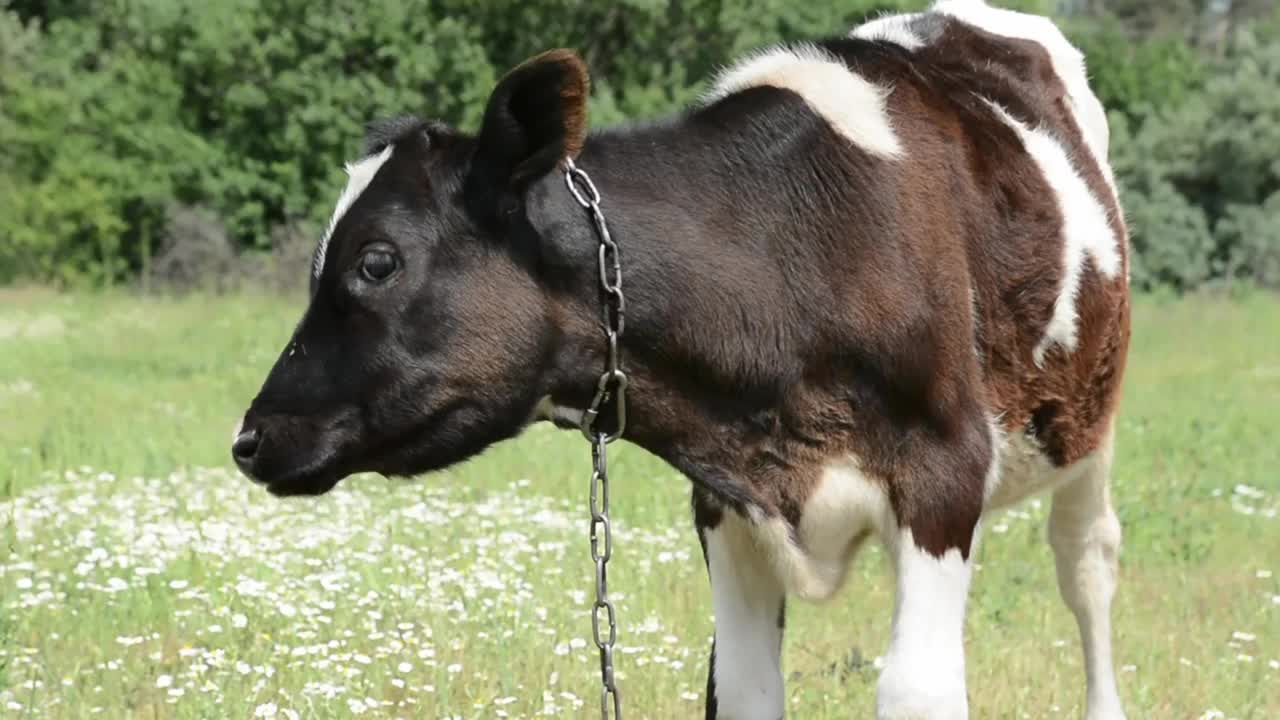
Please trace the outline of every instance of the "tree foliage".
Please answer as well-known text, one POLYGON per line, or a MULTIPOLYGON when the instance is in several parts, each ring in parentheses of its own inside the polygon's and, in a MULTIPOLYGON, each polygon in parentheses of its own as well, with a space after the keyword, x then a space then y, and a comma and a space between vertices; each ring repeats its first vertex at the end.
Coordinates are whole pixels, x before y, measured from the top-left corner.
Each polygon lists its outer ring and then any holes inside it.
POLYGON ((1134 255, 1133 282, 1142 287, 1166 286, 1187 290, 1217 280, 1246 280, 1280 288, 1277 264, 1280 253, 1280 90, 1280 41, 1264 41, 1247 31, 1237 37, 1231 49, 1208 69, 1205 81, 1177 103, 1156 106, 1149 102, 1133 114, 1111 113, 1115 136, 1113 159, 1132 230, 1134 255))
MULTIPOLYGON (((412 111, 474 128, 493 82, 505 69, 548 47, 571 46, 581 51, 593 70, 592 120, 597 124, 654 116, 690 102, 717 67, 746 51, 782 39, 833 33, 880 11, 918 9, 925 0, 624 0, 614 3, 525 0, 0 0, 0 272, 0 281, 30 278, 66 283, 110 284, 136 276, 177 236, 226 238, 239 250, 278 250, 279 237, 296 238, 320 224, 342 183, 342 163, 357 150, 364 123, 375 117, 412 111), (218 225, 217 234, 188 233, 193 216, 218 225)), ((1087 54, 1094 86, 1112 113, 1114 158, 1134 236, 1135 283, 1184 289, 1232 277, 1280 286, 1280 159, 1280 34, 1273 23, 1235 34, 1225 50, 1203 51, 1183 35, 1151 34, 1156 23, 1143 2, 1024 0, 1005 4, 1040 12, 1080 4, 1083 19, 1067 26, 1087 54)), ((1198 0, 1169 0, 1170 7, 1194 23, 1198 0)))

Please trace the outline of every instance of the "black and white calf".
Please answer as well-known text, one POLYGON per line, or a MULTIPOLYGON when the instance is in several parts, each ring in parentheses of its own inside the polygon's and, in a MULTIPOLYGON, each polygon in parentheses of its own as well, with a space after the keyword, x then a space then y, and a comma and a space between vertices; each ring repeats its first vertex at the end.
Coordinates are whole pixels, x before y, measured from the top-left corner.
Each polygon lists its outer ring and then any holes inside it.
POLYGON ((477 135, 409 118, 376 124, 316 254, 312 297, 298 328, 243 420, 232 452, 243 471, 279 495, 324 493, 352 472, 415 475, 455 463, 541 419, 572 426, 588 403, 603 364, 594 228, 565 187, 566 158, 592 175, 622 253, 629 308, 622 357, 632 378, 627 439, 661 456, 691 479, 693 512, 711 578, 716 625, 707 717, 774 720, 783 716, 782 619, 787 596, 821 601, 839 590, 858 545, 872 536, 882 541, 896 567, 897 603, 877 700, 879 718, 967 718, 963 625, 978 525, 984 513, 1040 492, 1054 493, 1049 531, 1062 597, 1078 619, 1087 669, 1087 718, 1123 718, 1113 673, 1109 618, 1121 532, 1107 490, 1115 416, 1129 338, 1127 235, 1108 162, 1108 128, 1078 53, 1049 20, 997 9, 976 0, 946 0, 921 13, 880 18, 843 36, 775 47, 724 70, 698 105, 659 123, 587 132, 587 70, 574 53, 554 50, 518 66, 497 84, 477 135))

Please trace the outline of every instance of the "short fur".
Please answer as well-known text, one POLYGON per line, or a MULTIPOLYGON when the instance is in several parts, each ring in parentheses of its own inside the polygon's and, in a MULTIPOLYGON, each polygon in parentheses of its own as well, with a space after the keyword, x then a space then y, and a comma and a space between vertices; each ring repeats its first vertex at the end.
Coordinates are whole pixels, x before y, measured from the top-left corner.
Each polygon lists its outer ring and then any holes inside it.
POLYGON ((734 655, 732 672, 708 677, 707 717, 732 709, 777 720, 781 667, 771 654, 787 593, 817 601, 835 593, 857 548, 868 536, 882 539, 901 575, 890 662, 881 681, 880 718, 966 717, 960 627, 979 520, 988 509, 1052 489, 1065 499, 1054 546, 1063 590, 1089 639, 1090 718, 1118 718, 1106 621, 1119 537, 1105 492, 1110 445, 1129 340, 1127 233, 1105 155, 1106 135, 1074 51, 1047 21, 983 13, 974 0, 900 18, 807 44, 814 52, 727 76, 733 85, 677 115, 650 124, 586 134, 587 69, 569 50, 552 51, 522 64, 498 81, 477 135, 405 119, 371 129, 370 147, 396 149, 337 225, 310 305, 291 342, 308 351, 282 354, 247 413, 237 463, 279 495, 321 493, 355 471, 410 475, 450 466, 544 418, 568 426, 588 403, 602 364, 595 226, 564 188, 564 160, 571 158, 592 176, 622 256, 628 307, 622 354, 630 378, 628 439, 657 454, 691 479, 695 526, 717 561, 708 567, 737 589, 716 599, 735 620, 717 621, 717 647, 753 647, 760 657, 734 655), (836 86, 884 88, 882 115, 869 124, 790 71, 817 57, 836 86), (1071 243, 1059 189, 1080 184, 1107 221, 1071 243), (733 678, 768 677, 762 704, 726 702, 733 678), (369 252, 395 253, 399 270, 385 281, 371 282, 359 270, 369 252), (1071 327, 1074 343, 1046 343, 1056 310, 1071 327), (1085 247, 1115 249, 1121 271, 1099 266, 1085 247), (1048 152, 1068 157, 1074 185, 1067 185, 1048 152), (1047 151, 1030 148, 1023 128, 1034 129, 1047 151))

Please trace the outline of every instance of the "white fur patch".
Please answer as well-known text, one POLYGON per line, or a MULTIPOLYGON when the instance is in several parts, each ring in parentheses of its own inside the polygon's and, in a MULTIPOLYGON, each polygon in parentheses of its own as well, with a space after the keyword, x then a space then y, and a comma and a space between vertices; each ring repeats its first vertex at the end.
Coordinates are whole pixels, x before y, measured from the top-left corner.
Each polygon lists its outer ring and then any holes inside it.
POLYGON ((751 537, 741 532, 742 527, 723 523, 704 532, 715 622, 716 652, 713 672, 716 688, 716 698, 720 717, 748 720, 778 720, 784 713, 784 685, 781 664, 782 629, 777 626, 784 597, 783 590, 761 557, 751 537))
POLYGON ((1032 354, 1037 365, 1042 365, 1046 353, 1055 344, 1070 352, 1076 348, 1078 339, 1076 303, 1086 256, 1091 257, 1099 272, 1109 279, 1117 276, 1121 266, 1121 256, 1117 238, 1112 230, 1107 212, 1077 171, 1063 146, 1051 133, 1039 128, 1033 129, 1011 116, 1002 107, 987 101, 997 116, 1017 133, 1028 153, 1036 162, 1057 199, 1063 218, 1063 253, 1064 271, 1061 286, 1045 334, 1032 354))
POLYGON ((798 528, 793 532, 787 521, 779 517, 767 517, 755 510, 749 519, 727 512, 720 526, 748 538, 787 593, 808 601, 821 601, 831 598, 842 586, 853 556, 860 542, 870 535, 878 533, 892 520, 888 499, 881 487, 864 476, 852 459, 832 464, 825 469, 819 484, 804 506, 798 528))
POLYGON ((1048 52, 1055 72, 1065 85, 1075 118, 1081 128, 1085 143, 1101 167, 1112 194, 1116 193, 1112 171, 1108 162, 1109 130, 1105 110, 1089 86, 1083 54, 1073 46, 1051 19, 1041 16, 988 6, 983 0, 941 0, 932 7, 933 11, 997 35, 1031 41, 1041 45, 1048 52))
POLYGON ((345 168, 349 178, 347 186, 339 197, 334 211, 317 249, 313 267, 314 276, 319 277, 323 269, 329 241, 337 224, 368 186, 381 168, 392 155, 393 146, 389 145, 379 153, 349 164, 345 168))
POLYGON ((897 578, 895 613, 890 645, 877 689, 877 720, 963 720, 968 717, 965 687, 964 624, 972 565, 963 559, 957 549, 951 549, 939 558, 917 547, 910 529, 899 531, 889 550, 894 559, 897 578))
POLYGON ((530 421, 552 421, 569 423, 580 426, 585 410, 556 405, 549 396, 545 396, 536 404, 530 421))
POLYGON ((833 129, 851 142, 869 153, 893 159, 902 153, 902 148, 889 120, 886 103, 889 91, 866 80, 850 70, 840 59, 813 45, 803 44, 792 47, 771 49, 754 55, 721 73, 703 100, 711 102, 748 88, 767 86, 790 90, 800 96, 812 110, 828 122, 833 129))
POLYGON ((1066 467, 1059 467, 1052 464, 1043 450, 1032 438, 1021 432, 1001 436, 999 473, 994 477, 989 476, 986 494, 985 512, 1012 506, 1030 497, 1059 488, 1075 480, 1084 474, 1094 471, 1101 457, 1100 451, 1096 451, 1066 467))
POLYGON ((988 423, 989 433, 991 438, 992 460, 984 479, 983 493, 984 509, 989 504, 1001 481, 1005 462, 1005 454, 1007 450, 1007 438, 1000 426, 997 418, 988 416, 988 423))
POLYGON ((865 23, 857 27, 850 33, 851 37, 867 40, 885 40, 899 45, 909 50, 916 50, 925 45, 925 41, 913 32, 910 23, 921 15, 918 13, 887 15, 865 23))

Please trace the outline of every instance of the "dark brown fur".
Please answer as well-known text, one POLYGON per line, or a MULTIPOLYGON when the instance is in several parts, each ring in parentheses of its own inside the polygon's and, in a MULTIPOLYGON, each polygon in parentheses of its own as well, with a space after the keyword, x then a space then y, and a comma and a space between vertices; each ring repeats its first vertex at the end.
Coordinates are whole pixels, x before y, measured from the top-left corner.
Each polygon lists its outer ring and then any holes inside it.
MULTIPOLYGON (((394 153, 335 228, 308 310, 290 343, 308 352, 283 352, 245 418, 232 452, 242 469, 280 495, 325 493, 345 475, 368 470, 407 476, 447 467, 523 430, 549 400, 561 410, 587 407, 606 358, 601 329, 596 227, 564 186, 565 159, 586 170, 601 190, 605 215, 622 255, 628 326, 620 347, 630 382, 627 439, 654 452, 691 479, 694 520, 702 539, 730 513, 784 519, 798 538, 803 513, 829 466, 852 463, 884 489, 897 520, 929 554, 969 553, 995 454, 992 420, 1008 435, 1025 434, 1056 467, 1071 465, 1101 446, 1115 414, 1130 334, 1125 225, 1100 163, 1091 158, 1047 51, 1035 43, 998 37, 935 15, 914 28, 928 43, 914 52, 889 42, 841 38, 817 44, 863 77, 891 90, 887 111, 905 153, 889 160, 850 143, 793 91, 767 86, 742 90, 664 121, 586 135, 587 72, 577 55, 559 49, 513 68, 495 87, 477 135, 404 119, 370 130, 370 151, 394 144, 394 153), (1019 138, 984 100, 993 102, 1023 123, 1054 132, 1107 212, 1121 255, 1121 275, 1111 281, 1086 264, 1076 300, 1078 347, 1050 349, 1039 367, 1034 358, 1063 284, 1063 217, 1053 190, 1019 138), (398 259, 397 272, 382 281, 361 274, 369 254, 398 259)), ((719 700, 709 677, 706 716, 715 717, 719 700)))

